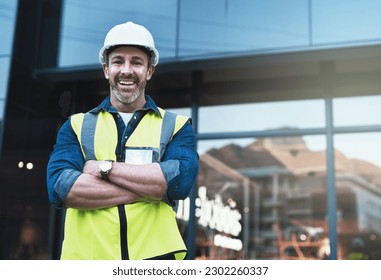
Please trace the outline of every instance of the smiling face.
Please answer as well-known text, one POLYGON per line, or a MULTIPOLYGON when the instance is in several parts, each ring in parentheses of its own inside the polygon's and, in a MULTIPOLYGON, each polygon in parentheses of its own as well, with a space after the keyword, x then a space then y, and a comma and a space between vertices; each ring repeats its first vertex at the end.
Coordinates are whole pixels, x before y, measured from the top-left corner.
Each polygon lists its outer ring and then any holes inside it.
POLYGON ((145 103, 145 89, 147 81, 150 80, 154 71, 154 66, 149 64, 149 57, 145 52, 138 48, 131 46, 122 46, 112 50, 109 54, 107 64, 103 64, 103 69, 105 77, 109 80, 110 88, 110 97, 111 103, 118 111, 125 112, 132 112, 143 107, 145 103))

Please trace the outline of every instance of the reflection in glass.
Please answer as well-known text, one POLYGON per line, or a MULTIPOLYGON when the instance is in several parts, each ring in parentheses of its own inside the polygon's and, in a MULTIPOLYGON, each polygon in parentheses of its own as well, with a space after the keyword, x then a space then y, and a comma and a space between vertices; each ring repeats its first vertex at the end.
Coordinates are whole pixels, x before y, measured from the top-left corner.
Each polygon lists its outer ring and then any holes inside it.
POLYGON ((379 28, 377 28, 381 23, 381 17, 379 16, 381 9, 381 2, 377 0, 364 0, 360 1, 354 0, 339 1, 323 0, 312 0, 312 24, 314 37, 312 42, 315 44, 322 44, 344 42, 355 43, 356 41, 369 40, 369 42, 374 39, 378 40, 381 36, 381 32, 379 28))
POLYGON ((191 109, 189 108, 169 108, 167 109, 163 108, 167 111, 177 114, 185 116, 191 117, 191 109))
POLYGON ((19 1, 0 0, 0 25, 1 29, 0 38, 0 99, 0 152, 2 148, 1 146, 3 135, 3 126, 5 114, 5 107, 8 90, 9 76, 11 60, 12 47, 14 35, 16 14, 17 6, 19 1))
POLYGON ((0 58, 0 73, 2 73, 2 75, 0 75, 0 100, 6 98, 7 94, 8 82, 9 78, 10 66, 10 58, 8 57, 4 57, 6 58, 0 58))
POLYGON ((1 99, 0 100, 0 121, 2 121, 4 116, 5 110, 5 101, 1 99))
POLYGON ((339 98, 333 99, 334 113, 334 124, 337 126, 343 126, 366 125, 381 125, 381 116, 380 112, 381 104, 381 95, 376 96, 356 97, 339 98))
MULTIPOLYGON (((198 197, 196 201, 196 214, 198 225, 196 244, 199 259, 324 259, 329 253, 329 243, 327 237, 326 202, 326 150, 311 150, 303 137, 282 137, 258 139, 242 146, 233 143, 213 148, 214 141, 200 141, 200 146, 211 147, 204 153, 200 153, 200 170, 198 180, 198 197)), ((320 146, 324 148, 325 138, 320 136, 313 136, 315 142, 320 141, 320 146)), ((239 143, 241 139, 236 139, 234 143, 239 143)))
POLYGON ((199 129, 200 132, 232 132, 254 130, 260 130, 286 128, 310 128, 323 127, 325 122, 324 111, 324 100, 303 100, 301 101, 295 101, 260 103, 215 106, 201 107, 199 111, 200 124, 199 129))
POLYGON ((227 1, 213 0, 207 1, 201 0, 181 1, 181 18, 180 25, 181 29, 180 44, 180 56, 189 56, 235 52, 282 48, 300 46, 307 46, 309 38, 308 19, 308 1, 285 0, 281 1, 272 0, 262 1, 243 0, 237 1, 227 1))
MULTIPOLYGON (((328 47, 339 44, 369 44, 380 38, 380 14, 381 5, 379 0, 348 1, 312 0, 268 0, 264 1, 244 0, 237 1, 201 0, 180 1, 176 0, 146 0, 134 1, 114 0, 105 1, 101 0, 85 1, 65 0, 62 27, 59 66, 68 66, 98 63, 97 55, 107 30, 116 24, 130 20, 145 26, 153 33, 161 58, 173 60, 180 58, 205 58, 243 52, 256 53, 267 53, 315 47, 328 47)), ((1 0, 7 9, 10 1, 1 0)))
POLYGON ((0 0, 0 24, 1 28, 0 39, 0 57, 11 54, 14 34, 15 24, 16 12, 18 1, 0 0))
POLYGON ((339 245, 339 258, 344 259, 381 259, 381 168, 381 133, 369 133, 365 134, 347 134, 335 136, 336 153, 335 157, 336 169, 336 182, 338 210, 337 208, 338 217, 339 245))
POLYGON ((148 28, 154 37, 156 46, 160 53, 161 58, 171 57, 175 56, 177 0, 164 0, 158 1, 146 0, 134 1, 114 0, 102 1, 104 0, 84 1, 65 0, 64 3, 64 11, 61 32, 59 66, 71 66, 87 64, 98 64, 98 53, 103 43, 104 38, 109 29, 115 25, 129 21, 143 25, 148 28))
POLYGON ((362 133, 340 134, 336 135, 334 139, 336 149, 347 156, 350 159, 357 161, 367 162, 370 164, 375 165, 379 168, 381 168, 381 133, 377 132, 371 133, 362 133))

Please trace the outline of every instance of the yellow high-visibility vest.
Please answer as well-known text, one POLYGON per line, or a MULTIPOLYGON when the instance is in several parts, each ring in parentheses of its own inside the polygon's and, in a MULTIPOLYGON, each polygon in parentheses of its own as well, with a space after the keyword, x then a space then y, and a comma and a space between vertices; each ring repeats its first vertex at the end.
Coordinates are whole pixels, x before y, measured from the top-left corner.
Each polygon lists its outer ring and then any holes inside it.
MULTIPOLYGON (((173 254, 177 260, 186 258, 187 249, 177 226, 176 215, 171 206, 162 201, 153 203, 141 202, 95 210, 81 210, 68 208, 65 217, 64 239, 62 247, 61 259, 122 259, 141 260, 173 254)), ((81 146, 85 159, 108 160, 116 160, 115 152, 118 141, 117 126, 111 113, 102 111, 97 114, 91 113, 72 115, 71 124, 81 146)), ((137 148, 152 149, 162 155, 166 145, 172 136, 188 122, 188 117, 172 114, 159 108, 163 117, 152 111, 147 112, 127 141, 126 148, 137 148)))

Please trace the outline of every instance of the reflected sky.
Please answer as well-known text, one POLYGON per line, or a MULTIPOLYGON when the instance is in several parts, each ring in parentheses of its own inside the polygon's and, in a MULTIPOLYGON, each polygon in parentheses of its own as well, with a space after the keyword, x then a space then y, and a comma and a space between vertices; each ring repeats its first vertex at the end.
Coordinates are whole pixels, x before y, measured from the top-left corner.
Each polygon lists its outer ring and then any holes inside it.
POLYGON ((251 52, 256 53, 278 51, 286 51, 290 49, 307 49, 313 47, 332 47, 337 45, 374 44, 381 40, 381 18, 381 1, 375 0, 265 0, 163 0, 159 1, 153 0, 131 1, 122 0, 96 1, 66 0, 62 24, 60 66, 70 66, 97 63, 97 56, 107 31, 114 25, 128 21, 132 21, 144 25, 152 32, 161 56, 164 60, 187 59, 198 57, 204 58, 242 52, 251 52))
MULTIPOLYGON (((17 2, 16 0, 12 1, 6 0, 0 0, 0 61, 0 119, 0 123, 1 124, 5 114, 5 110, 7 93, 9 79, 10 63, 10 59, 12 51, 14 29, 15 27, 15 22, 17 2)), ((0 137, 2 137, 2 132, 0 132, 0 137)), ((1 131, 2 127, 0 124, 0 129, 1 131)), ((0 139, 0 143, 3 141, 0 139)))
POLYGON ((381 133, 374 132, 374 133, 347 134, 343 134, 335 135, 334 140, 336 149, 342 152, 348 157, 354 159, 363 159, 368 161, 376 165, 381 168, 381 133))
POLYGON ((381 105, 381 96, 369 96, 367 97, 362 97, 340 98, 334 99, 333 105, 334 107, 334 122, 335 126, 343 126, 366 125, 381 125, 381 115, 380 111, 381 105))
POLYGON ((1 29, 0 38, 0 57, 6 56, 11 54, 13 38, 14 26, 16 11, 17 4, 17 0, 0 0, 0 31, 1 29))
POLYGON ((200 121, 199 128, 200 133, 248 131, 252 130, 257 131, 262 130, 288 128, 313 128, 324 127, 325 123, 324 110, 324 100, 304 100, 302 101, 270 102, 262 103, 233 105, 202 107, 201 106, 199 116, 200 121), (310 112, 304 115, 303 112, 310 112), (217 116, 212 118, 209 116, 217 116))

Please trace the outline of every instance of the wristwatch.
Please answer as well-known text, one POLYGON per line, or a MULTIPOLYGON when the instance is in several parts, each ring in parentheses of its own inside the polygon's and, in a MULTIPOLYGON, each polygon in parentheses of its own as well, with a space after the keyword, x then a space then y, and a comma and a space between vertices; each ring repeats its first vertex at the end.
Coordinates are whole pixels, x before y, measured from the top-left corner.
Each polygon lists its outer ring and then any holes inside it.
POLYGON ((105 160, 101 162, 99 166, 100 170, 100 172, 102 179, 107 180, 108 180, 108 175, 112 168, 112 160, 105 160))

